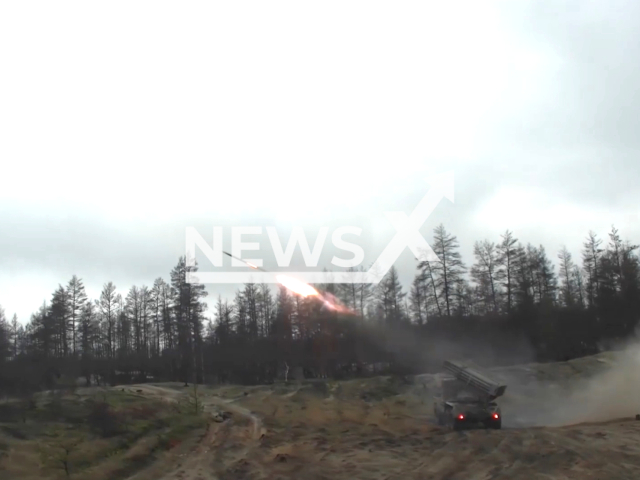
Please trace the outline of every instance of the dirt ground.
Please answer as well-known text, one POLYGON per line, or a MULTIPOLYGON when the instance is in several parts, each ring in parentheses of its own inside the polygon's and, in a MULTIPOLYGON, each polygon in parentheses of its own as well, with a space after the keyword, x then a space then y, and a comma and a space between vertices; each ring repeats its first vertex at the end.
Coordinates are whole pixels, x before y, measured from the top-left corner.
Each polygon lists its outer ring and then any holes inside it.
MULTIPOLYGON (((455 432, 435 425, 432 418, 433 394, 438 386, 439 376, 424 375, 402 380, 382 377, 344 382, 310 381, 296 384, 253 387, 232 386, 200 389, 207 411, 213 415, 228 412, 228 420, 212 423, 203 440, 191 451, 169 452, 162 461, 136 476, 131 480, 290 479, 451 479, 467 480, 502 479, 554 479, 607 480, 640 478, 640 422, 634 419, 640 408, 640 354, 633 350, 622 353, 609 353, 565 363, 521 366, 494 370, 494 375, 508 382, 507 394, 502 399, 504 425, 502 430, 474 430, 455 432)), ((175 383, 131 387, 169 400, 180 398, 184 389, 175 383)))

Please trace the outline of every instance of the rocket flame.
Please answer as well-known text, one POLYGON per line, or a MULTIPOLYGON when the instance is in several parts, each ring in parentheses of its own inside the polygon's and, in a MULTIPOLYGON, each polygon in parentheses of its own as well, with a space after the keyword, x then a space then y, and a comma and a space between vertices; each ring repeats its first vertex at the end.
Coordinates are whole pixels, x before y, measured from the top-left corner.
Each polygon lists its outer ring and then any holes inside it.
POLYGON ((327 299, 323 299, 324 306, 328 309, 336 312, 343 313, 352 313, 352 311, 348 308, 344 306, 333 303, 327 299))
POLYGON ((283 275, 277 275, 276 277, 279 282, 284 286, 293 292, 304 297, 313 296, 317 296, 320 294, 313 287, 301 281, 294 278, 283 275))
POLYGON ((357 315, 357 313, 351 309, 341 304, 341 303, 332 293, 326 292, 322 295, 322 299, 324 306, 330 310, 340 313, 350 314, 357 315))
POLYGON ((341 302, 333 295, 331 293, 325 292, 320 293, 310 285, 294 278, 283 275, 279 275, 275 277, 281 284, 294 293, 306 298, 306 297, 313 296, 317 297, 327 309, 340 313, 356 315, 358 314, 351 309, 341 304, 341 302))
MULTIPOLYGON (((294 293, 304 297, 315 296, 321 301, 325 308, 336 312, 354 315, 359 315, 355 311, 345 306, 332 294, 328 292, 319 292, 312 286, 297 279, 284 275, 276 275, 276 279, 285 287, 294 293)), ((251 268, 259 270, 267 271, 249 262, 234 256, 227 252, 222 252, 231 257, 244 263, 251 268)))

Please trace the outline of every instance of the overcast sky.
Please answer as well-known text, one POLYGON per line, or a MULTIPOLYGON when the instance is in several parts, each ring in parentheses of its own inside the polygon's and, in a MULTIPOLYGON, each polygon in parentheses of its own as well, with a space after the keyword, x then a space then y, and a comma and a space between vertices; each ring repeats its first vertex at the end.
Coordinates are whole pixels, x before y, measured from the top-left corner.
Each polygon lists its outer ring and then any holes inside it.
MULTIPOLYGON (((185 250, 185 227, 194 226, 210 241, 213 226, 276 226, 285 244, 292 226, 303 226, 311 242, 320 227, 359 226, 363 234, 349 239, 365 248, 365 265, 375 260, 396 232, 384 212, 412 210, 429 189, 428 176, 452 170, 455 175, 455 201, 443 200, 421 229, 427 241, 440 221, 459 239, 466 264, 471 264, 474 240, 495 239, 508 228, 524 243, 543 244, 553 257, 565 243, 576 257, 590 228, 604 237, 614 223, 625 237, 640 243, 640 1, 417 1, 339 1, 313 2, 64 2, 2 2, 0 15, 0 305, 24 322, 59 285, 77 273, 95 299, 104 283, 112 280, 123 294, 133 285, 151 285, 157 276, 166 278, 185 250)), ((416 271, 414 258, 407 249, 396 263, 407 286, 416 271)), ((248 254, 270 266, 273 260, 265 232, 261 252, 248 254)), ((326 245, 318 268, 329 267, 334 251, 326 245)), ((236 285, 208 287, 212 295, 233 293, 236 285)), ((296 254, 293 266, 300 270, 302 259, 296 254)), ((213 270, 205 258, 201 270, 213 270)))

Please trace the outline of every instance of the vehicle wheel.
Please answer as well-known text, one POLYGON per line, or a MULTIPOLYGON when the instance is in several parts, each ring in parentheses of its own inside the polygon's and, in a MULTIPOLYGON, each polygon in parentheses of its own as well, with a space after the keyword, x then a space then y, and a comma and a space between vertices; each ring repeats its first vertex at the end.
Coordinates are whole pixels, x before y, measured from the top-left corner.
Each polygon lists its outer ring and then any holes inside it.
POLYGON ((450 424, 451 428, 455 431, 459 431, 464 429, 464 425, 463 423, 458 421, 457 418, 454 417, 453 413, 451 413, 450 418, 450 424))
POLYGON ((485 429, 501 429, 501 419, 497 421, 485 421, 484 425, 485 429))
POLYGON ((453 427, 455 423, 452 414, 448 413, 444 415, 442 419, 443 423, 443 426, 454 428, 453 427))

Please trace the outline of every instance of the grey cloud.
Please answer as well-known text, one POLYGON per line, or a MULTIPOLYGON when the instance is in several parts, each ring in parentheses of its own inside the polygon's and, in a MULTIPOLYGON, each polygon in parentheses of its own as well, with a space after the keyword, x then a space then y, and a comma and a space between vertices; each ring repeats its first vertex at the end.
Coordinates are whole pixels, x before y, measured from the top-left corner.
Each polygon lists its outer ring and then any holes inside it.
MULTIPOLYGON (((460 239, 465 262, 471 264, 473 241, 485 238, 499 240, 498 234, 473 223, 474 214, 502 187, 538 187, 556 204, 576 204, 586 209, 607 209, 637 214, 640 203, 640 61, 640 1, 595 2, 546 0, 504 3, 504 14, 514 36, 521 42, 556 54, 562 62, 555 77, 547 80, 538 102, 513 112, 498 106, 483 126, 484 146, 476 157, 456 160, 424 160, 421 171, 407 172, 403 181, 370 195, 370 186, 355 179, 326 185, 326 195, 340 195, 340 189, 351 188, 362 192, 362 200, 326 210, 323 215, 304 219, 305 226, 355 225, 364 228, 360 242, 366 253, 365 263, 373 262, 396 231, 384 219, 384 211, 399 210, 410 213, 426 191, 425 176, 452 169, 456 172, 456 197, 453 205, 444 200, 421 230, 428 240, 434 227, 441 222, 460 239)), ((207 237, 213 225, 268 225, 277 223, 272 211, 265 207, 269 200, 266 188, 252 188, 261 182, 253 176, 248 186, 239 181, 237 195, 254 198, 256 206, 235 215, 226 214, 235 199, 214 199, 207 215, 194 216, 187 213, 155 223, 140 221, 116 221, 70 204, 51 202, 41 206, 13 201, 0 204, 0 269, 21 268, 55 273, 63 284, 75 273, 96 289, 111 279, 119 286, 151 284, 158 275, 166 279, 184 249, 184 227, 194 226, 207 237)), ((524 242, 545 243, 554 257, 557 244, 582 238, 588 232, 576 232, 575 239, 561 239, 551 228, 545 231, 514 232, 524 242)), ((407 250, 397 263, 406 286, 415 272, 415 261, 407 250)), ((130 205, 143 213, 154 209, 153 199, 143 199, 130 205)), ((235 287, 209 286, 211 294, 232 294, 235 287)), ((314 181, 306 170, 290 181, 314 181)), ((127 191, 135 190, 136 178, 123 178, 127 191)), ((321 263, 328 266, 333 251, 327 247, 321 263)), ((362 169, 393 168, 393 164, 379 166, 362 164, 362 169)), ((158 185, 158 193, 170 192, 171 185, 158 185)), ((322 206, 322 198, 306 199, 314 206, 322 206)), ((640 236, 639 229, 623 231, 623 235, 640 236)), ((269 185, 272 189, 288 188, 286 184, 269 185)), ((279 225, 286 239, 287 225, 279 225)), ((202 187, 216 188, 201 179, 202 187)), ((274 260, 265 255, 265 265, 274 260)), ((34 299, 35 310, 42 299, 34 299)), ((298 253, 293 259, 302 262, 298 253)))
POLYGON ((640 94, 637 89, 640 79, 640 63, 635 60, 640 57, 640 3, 632 1, 592 2, 576 1, 564 2, 546 1, 514 2, 508 7, 511 11, 509 18, 513 31, 534 45, 541 46, 557 55, 563 64, 550 83, 544 99, 530 111, 505 120, 499 133, 515 135, 516 143, 525 142, 527 146, 536 150, 558 148, 575 148, 579 149, 604 147, 622 151, 640 147, 640 137, 638 133, 638 112, 640 108, 640 94))

